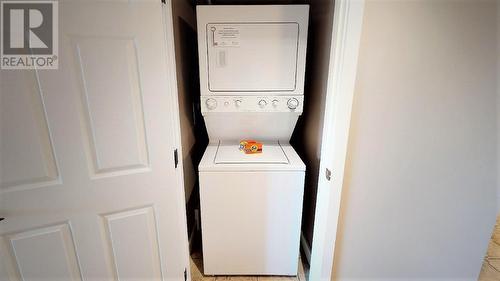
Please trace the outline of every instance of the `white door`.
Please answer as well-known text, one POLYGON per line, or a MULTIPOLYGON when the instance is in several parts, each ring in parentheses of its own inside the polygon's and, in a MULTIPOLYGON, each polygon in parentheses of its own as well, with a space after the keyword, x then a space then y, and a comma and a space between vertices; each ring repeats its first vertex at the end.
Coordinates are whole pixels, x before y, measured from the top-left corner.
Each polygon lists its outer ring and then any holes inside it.
POLYGON ((173 152, 178 142, 177 110, 172 58, 173 48, 168 38, 172 38, 170 4, 162 6, 160 0, 148 1, 59 1, 59 69, 55 71, 8 70, 0 73, 0 111, 1 117, 0 216, 6 219, 0 223, 0 280, 52 280, 182 280, 188 261, 186 226, 184 208, 184 192, 180 181, 182 173, 174 168, 173 152))
POLYGON ((345 161, 347 153, 347 147, 356 74, 364 7, 364 0, 345 0, 334 2, 334 18, 332 33, 328 79, 321 148, 319 175, 313 237, 310 262, 309 280, 327 281, 332 280, 332 270, 334 261, 335 245, 340 209, 345 161))

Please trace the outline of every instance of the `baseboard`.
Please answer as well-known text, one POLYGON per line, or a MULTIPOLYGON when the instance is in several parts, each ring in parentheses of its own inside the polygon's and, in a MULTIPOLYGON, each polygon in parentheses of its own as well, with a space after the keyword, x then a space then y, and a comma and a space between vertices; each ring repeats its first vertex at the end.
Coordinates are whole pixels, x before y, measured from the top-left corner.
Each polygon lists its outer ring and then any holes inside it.
POLYGON ((303 232, 301 232, 300 243, 303 251, 305 255, 306 259, 309 265, 311 261, 311 249, 303 232))

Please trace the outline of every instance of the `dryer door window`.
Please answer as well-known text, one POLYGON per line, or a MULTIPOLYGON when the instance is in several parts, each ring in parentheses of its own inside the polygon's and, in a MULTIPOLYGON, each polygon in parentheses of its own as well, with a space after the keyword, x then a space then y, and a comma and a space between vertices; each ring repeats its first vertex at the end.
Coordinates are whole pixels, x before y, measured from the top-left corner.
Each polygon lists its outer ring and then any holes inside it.
POLYGON ((256 92, 281 91, 294 91, 296 86, 297 57, 299 32, 299 25, 295 23, 233 23, 229 24, 207 24, 208 78, 209 90, 213 92, 256 92))

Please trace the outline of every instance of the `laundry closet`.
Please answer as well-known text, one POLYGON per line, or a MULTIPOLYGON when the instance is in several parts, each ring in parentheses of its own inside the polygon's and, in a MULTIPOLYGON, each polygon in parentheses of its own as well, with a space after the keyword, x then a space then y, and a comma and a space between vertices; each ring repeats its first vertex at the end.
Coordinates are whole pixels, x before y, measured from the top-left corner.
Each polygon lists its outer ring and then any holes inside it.
POLYGON ((319 173, 320 151, 333 20, 333 1, 226 1, 196 1, 181 0, 173 2, 173 14, 182 146, 182 153, 190 251, 199 258, 202 248, 206 275, 297 275, 297 254, 300 250, 302 263, 307 267, 313 236, 316 195, 319 173), (269 69, 258 70, 259 62, 253 62, 247 57, 240 57, 236 68, 222 67, 239 52, 269 52, 258 57, 269 61, 269 69), (263 142, 263 152, 256 157, 238 150, 238 141, 246 139, 263 142), (258 175, 257 166, 263 164, 265 171, 274 169, 298 171, 283 174, 281 179, 258 175), (267 201, 255 207, 259 188, 268 189, 267 201), (240 37, 240 32, 255 35, 259 42, 250 42, 240 37), (286 229, 292 235, 288 238, 273 231, 273 227, 286 229), (255 228, 269 234, 261 240, 252 240, 259 232, 255 228), (265 181, 276 183, 281 187, 272 191, 265 181), (239 166, 241 173, 224 174, 224 169, 237 170, 239 166), (238 252, 247 252, 254 249, 253 254, 238 258, 238 252), (247 107, 252 107, 243 114, 233 114, 247 107), (279 224, 280 216, 292 223, 279 224), (259 252, 258 248, 267 246, 269 250, 259 252), (281 37, 294 42, 278 42, 281 37), (250 265, 253 260, 260 260, 261 264, 250 265), (246 69, 240 67, 246 63, 250 66, 246 69), (245 165, 250 166, 246 172, 242 170, 245 165), (219 32, 219 28, 226 28, 225 33, 219 32), (253 75, 260 80, 251 81, 253 75), (236 93, 226 95, 237 88, 236 93), (265 257, 271 257, 266 265, 265 257), (253 26, 248 23, 256 19, 253 26), (266 29, 264 23, 271 23, 266 29))

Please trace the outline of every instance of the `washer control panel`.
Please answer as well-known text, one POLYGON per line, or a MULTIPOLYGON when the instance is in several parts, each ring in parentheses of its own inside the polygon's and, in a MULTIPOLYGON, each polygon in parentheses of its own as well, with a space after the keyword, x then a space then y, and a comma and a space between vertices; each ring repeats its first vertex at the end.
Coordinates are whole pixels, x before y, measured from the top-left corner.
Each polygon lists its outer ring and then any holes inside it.
POLYGON ((217 112, 291 112, 302 113, 303 107, 303 96, 261 96, 263 97, 255 96, 202 96, 201 105, 201 109, 202 113, 217 112))

